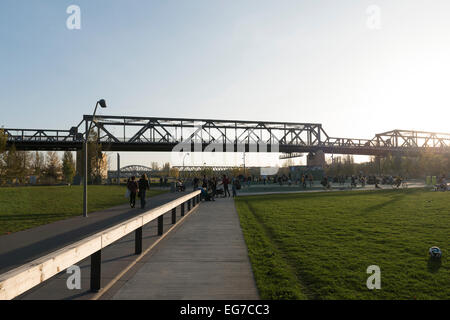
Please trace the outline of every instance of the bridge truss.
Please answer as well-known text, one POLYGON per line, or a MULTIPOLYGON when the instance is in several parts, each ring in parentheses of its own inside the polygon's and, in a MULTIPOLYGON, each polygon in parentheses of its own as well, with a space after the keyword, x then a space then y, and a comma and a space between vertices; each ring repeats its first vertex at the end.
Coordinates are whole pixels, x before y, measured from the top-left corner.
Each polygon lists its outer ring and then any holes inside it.
POLYGON ((329 136, 323 129, 321 124, 313 123, 292 123, 199 119, 142 117, 110 116, 103 115, 97 116, 85 115, 79 124, 67 130, 29 129, 3 129, 9 146, 14 144, 18 150, 80 150, 91 122, 96 142, 102 144, 103 151, 151 151, 168 152, 174 150, 188 152, 278 152, 286 154, 286 156, 322 150, 324 153, 384 156, 391 153, 404 154, 416 154, 427 151, 437 153, 450 154, 450 134, 405 130, 395 130, 375 135, 373 139, 338 138, 329 136))

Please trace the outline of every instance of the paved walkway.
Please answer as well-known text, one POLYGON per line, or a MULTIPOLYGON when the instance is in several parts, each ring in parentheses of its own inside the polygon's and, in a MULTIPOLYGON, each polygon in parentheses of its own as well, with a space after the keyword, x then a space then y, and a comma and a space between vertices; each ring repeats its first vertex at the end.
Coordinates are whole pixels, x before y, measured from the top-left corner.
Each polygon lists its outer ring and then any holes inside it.
POLYGON ((214 202, 202 202, 199 208, 176 231, 169 234, 153 251, 149 253, 145 260, 129 278, 124 280, 103 297, 115 299, 205 299, 209 300, 216 299, 259 299, 258 293, 251 268, 246 245, 241 229, 239 219, 232 199, 218 199, 214 202))

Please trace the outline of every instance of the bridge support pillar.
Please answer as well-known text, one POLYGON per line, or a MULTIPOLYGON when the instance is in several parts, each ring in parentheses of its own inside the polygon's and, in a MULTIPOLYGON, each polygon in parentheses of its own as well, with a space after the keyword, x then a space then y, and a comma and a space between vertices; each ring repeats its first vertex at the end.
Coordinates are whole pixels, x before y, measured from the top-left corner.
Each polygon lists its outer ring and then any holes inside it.
POLYGON ((93 292, 98 292, 101 288, 101 250, 98 251, 91 255, 91 265, 90 284, 90 291, 93 292))
POLYGON ((135 254, 138 255, 142 253, 142 227, 141 227, 135 230, 135 254))
POLYGON ((176 222, 176 208, 173 208, 172 211, 172 224, 175 224, 176 222))
POLYGON ((159 216, 157 222, 158 220, 158 234, 159 236, 163 235, 163 215, 159 216))
POLYGON ((318 150, 318 151, 314 153, 312 152, 309 153, 307 157, 307 166, 310 167, 319 167, 319 166, 323 168, 325 165, 326 164, 325 159, 325 155, 323 151, 322 150, 318 150))
POLYGON ((375 164, 376 170, 378 175, 381 175, 381 158, 380 156, 376 156, 375 159, 375 164))

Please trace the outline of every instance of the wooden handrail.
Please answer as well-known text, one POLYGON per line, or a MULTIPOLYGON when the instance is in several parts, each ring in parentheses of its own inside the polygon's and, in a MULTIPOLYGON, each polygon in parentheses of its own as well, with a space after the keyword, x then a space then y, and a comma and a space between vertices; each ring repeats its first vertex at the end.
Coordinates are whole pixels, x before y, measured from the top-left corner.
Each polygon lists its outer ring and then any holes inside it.
POLYGON ((9 300, 18 296, 43 282, 87 257, 91 256, 91 291, 98 291, 100 288, 100 269, 101 259, 99 259, 102 249, 136 230, 136 254, 140 254, 142 250, 142 227, 148 223, 158 218, 158 234, 162 234, 162 218, 164 214, 174 210, 177 206, 181 206, 181 214, 184 215, 184 204, 188 203, 188 212, 191 207, 191 199, 194 206, 200 202, 200 195, 201 191, 198 190, 193 192, 130 219, 117 225, 97 233, 82 240, 76 242, 5 273, 0 275, 0 300, 9 300))

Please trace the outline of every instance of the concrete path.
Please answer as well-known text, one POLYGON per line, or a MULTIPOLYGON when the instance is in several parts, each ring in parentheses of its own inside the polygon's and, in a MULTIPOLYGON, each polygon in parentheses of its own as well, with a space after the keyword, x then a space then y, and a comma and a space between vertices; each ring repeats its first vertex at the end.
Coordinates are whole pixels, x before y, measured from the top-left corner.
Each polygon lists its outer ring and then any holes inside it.
POLYGON ((209 300, 218 299, 259 299, 258 293, 248 256, 247 247, 241 229, 238 215, 232 199, 218 199, 214 202, 202 202, 199 208, 176 231, 171 233, 145 258, 145 262, 130 276, 116 286, 102 298, 123 299, 205 299, 209 300))

